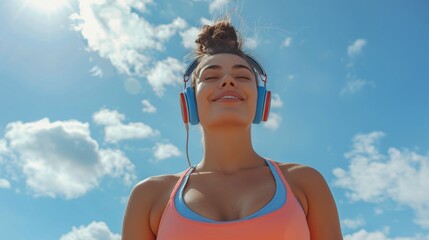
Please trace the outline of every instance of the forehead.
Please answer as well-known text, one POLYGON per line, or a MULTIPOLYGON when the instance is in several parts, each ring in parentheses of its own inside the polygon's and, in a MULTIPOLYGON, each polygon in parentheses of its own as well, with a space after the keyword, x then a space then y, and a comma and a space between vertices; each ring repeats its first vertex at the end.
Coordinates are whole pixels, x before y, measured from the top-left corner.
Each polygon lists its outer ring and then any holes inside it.
POLYGON ((197 75, 200 71, 209 66, 215 65, 220 67, 221 68, 231 68, 234 66, 239 65, 243 65, 250 69, 252 69, 251 68, 247 61, 241 57, 237 55, 233 54, 224 53, 220 54, 212 55, 207 55, 202 58, 196 70, 197 75))

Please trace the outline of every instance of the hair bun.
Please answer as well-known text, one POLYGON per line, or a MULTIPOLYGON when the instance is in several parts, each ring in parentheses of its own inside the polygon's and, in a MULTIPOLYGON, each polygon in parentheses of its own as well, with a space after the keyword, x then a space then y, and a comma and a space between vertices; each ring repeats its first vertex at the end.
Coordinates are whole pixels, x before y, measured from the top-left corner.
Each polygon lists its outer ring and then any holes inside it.
POLYGON ((238 36, 236 31, 234 27, 227 20, 219 21, 212 25, 207 25, 203 26, 201 32, 196 40, 196 46, 195 53, 198 55, 205 55, 203 54, 213 55, 219 53, 228 53, 241 54, 242 52, 241 48, 242 44, 242 39, 238 36))

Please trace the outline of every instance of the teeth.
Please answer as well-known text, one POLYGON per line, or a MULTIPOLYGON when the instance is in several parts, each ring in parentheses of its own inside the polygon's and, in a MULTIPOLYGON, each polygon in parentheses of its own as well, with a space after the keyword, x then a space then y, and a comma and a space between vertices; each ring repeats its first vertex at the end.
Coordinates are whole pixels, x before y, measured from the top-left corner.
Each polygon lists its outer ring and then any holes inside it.
POLYGON ((238 97, 232 96, 223 96, 222 98, 232 99, 236 99, 238 97))

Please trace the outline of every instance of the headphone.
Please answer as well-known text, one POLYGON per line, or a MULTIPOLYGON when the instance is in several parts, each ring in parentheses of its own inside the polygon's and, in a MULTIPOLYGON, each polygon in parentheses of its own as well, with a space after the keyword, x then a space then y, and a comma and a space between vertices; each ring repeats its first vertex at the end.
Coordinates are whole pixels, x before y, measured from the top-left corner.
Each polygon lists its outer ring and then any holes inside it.
MULTIPOLYGON (((188 123, 195 125, 199 123, 199 120, 197 108, 197 104, 195 96, 195 91, 194 87, 190 86, 186 87, 187 83, 191 78, 192 73, 198 65, 198 59, 195 59, 187 68, 185 72, 183 77, 184 85, 184 90, 180 94, 180 102, 183 121, 187 127, 188 123)), ((257 86, 257 106, 255 115, 253 121, 254 124, 258 124, 262 121, 267 121, 269 114, 270 107, 271 101, 271 92, 266 89, 267 76, 261 65, 252 57, 248 55, 246 55, 248 62, 251 66, 253 68, 254 72, 258 74, 263 83, 263 86, 257 86)))

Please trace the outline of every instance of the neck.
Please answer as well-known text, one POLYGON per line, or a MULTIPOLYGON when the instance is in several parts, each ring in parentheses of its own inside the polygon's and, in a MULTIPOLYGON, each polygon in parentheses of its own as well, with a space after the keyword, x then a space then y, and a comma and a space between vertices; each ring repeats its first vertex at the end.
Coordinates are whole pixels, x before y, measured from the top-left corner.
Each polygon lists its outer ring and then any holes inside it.
POLYGON ((249 125, 247 128, 239 127, 208 129, 203 128, 204 136, 204 153, 202 161, 198 165, 198 171, 211 171, 229 173, 237 171, 266 165, 264 159, 257 154, 254 150, 251 141, 251 130, 249 125))

